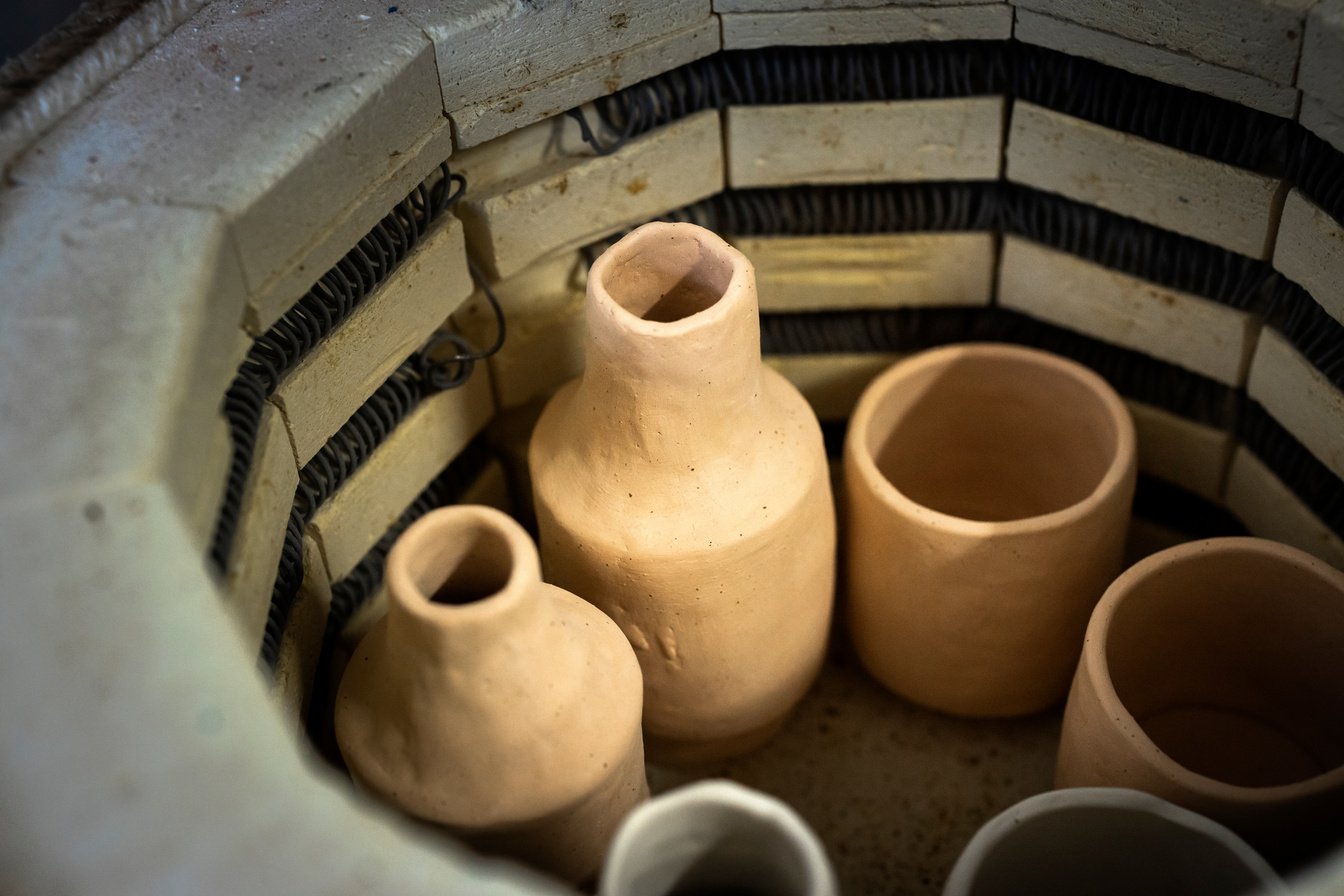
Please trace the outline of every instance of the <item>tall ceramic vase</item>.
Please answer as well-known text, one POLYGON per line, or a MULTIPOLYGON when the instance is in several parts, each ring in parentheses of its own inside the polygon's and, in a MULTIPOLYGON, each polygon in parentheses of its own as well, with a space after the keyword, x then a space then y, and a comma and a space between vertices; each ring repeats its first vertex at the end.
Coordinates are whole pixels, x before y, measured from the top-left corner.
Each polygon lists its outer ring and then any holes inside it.
POLYGON ((1136 476, 1136 443, 1133 423, 1121 398, 1097 374, 1067 359, 1017 345, 955 345, 924 352, 896 364, 868 385, 852 416, 843 458, 847 504, 846 557, 850 632, 862 662, 878 680, 902 696, 940 711, 969 716, 1009 716, 1041 710, 1064 696, 1078 656, 1090 612, 1120 567, 1136 476))
POLYGON ((620 625, 637 651, 645 679, 645 737, 652 759, 693 764, 753 749, 775 732, 814 678, 824 655, 833 597, 835 522, 819 422, 798 391, 761 361, 754 269, 745 257, 709 231, 687 223, 644 225, 615 244, 594 263, 588 280, 585 372, 551 398, 537 425, 528 451, 546 577, 596 603, 620 625))
POLYGON ((354 779, 364 789, 423 821, 439 824, 483 851, 508 854, 575 882, 590 878, 599 867, 609 841, 624 815, 647 796, 640 725, 642 694, 638 663, 619 629, 589 603, 540 580, 538 555, 526 532, 507 515, 487 507, 457 506, 431 512, 406 530, 387 559, 388 612, 360 643, 340 684, 335 712, 337 742, 354 779))
POLYGON ((1056 775, 1057 786, 1122 786, 1145 790, 1226 824, 1274 859, 1292 859, 1339 838, 1344 817, 1344 574, 1298 549, 1256 538, 1219 538, 1180 545, 1145 558, 1116 579, 1094 611, 1065 711, 1056 775))

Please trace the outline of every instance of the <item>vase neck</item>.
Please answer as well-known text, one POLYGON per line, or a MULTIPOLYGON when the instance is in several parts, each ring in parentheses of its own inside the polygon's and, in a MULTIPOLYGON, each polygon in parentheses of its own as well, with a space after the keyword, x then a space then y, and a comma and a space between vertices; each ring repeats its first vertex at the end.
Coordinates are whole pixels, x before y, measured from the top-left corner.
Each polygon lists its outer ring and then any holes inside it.
POLYGON ((490 508, 462 505, 435 510, 412 525, 395 544, 387 560, 388 611, 388 641, 397 645, 399 667, 409 670, 442 670, 469 664, 474 656, 497 648, 504 632, 513 644, 544 617, 534 605, 541 581, 537 552, 527 533, 504 513, 490 508))
POLYGON ((715 448, 720 431, 742 427, 760 414, 762 381, 759 318, 753 268, 747 259, 721 239, 695 225, 658 223, 644 226, 613 246, 594 265, 588 281, 586 357, 577 411, 597 426, 616 433, 650 457, 662 457, 715 448))

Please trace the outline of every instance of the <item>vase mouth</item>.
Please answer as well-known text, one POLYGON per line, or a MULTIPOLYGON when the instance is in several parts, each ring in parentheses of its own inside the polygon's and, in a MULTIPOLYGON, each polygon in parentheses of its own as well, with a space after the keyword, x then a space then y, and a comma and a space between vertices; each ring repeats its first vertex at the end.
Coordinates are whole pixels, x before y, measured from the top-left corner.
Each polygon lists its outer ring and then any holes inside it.
POLYGON ((490 507, 463 505, 433 510, 409 526, 390 551, 386 567, 390 602, 414 616, 432 618, 489 614, 503 609, 520 595, 529 581, 539 581, 539 562, 529 537, 517 522, 502 512, 490 507))
POLYGON ((1271 803, 1344 784, 1344 574, 1297 548, 1260 538, 1232 537, 1189 542, 1151 555, 1121 574, 1104 593, 1089 624, 1085 660, 1093 665, 1097 698, 1139 751, 1167 778, 1210 798, 1249 804, 1271 803))
POLYGON ((652 222, 635 229, 605 251, 593 265, 588 278, 590 293, 599 303, 608 305, 625 325, 648 335, 671 335, 710 323, 727 312, 734 296, 742 293, 741 285, 750 281, 753 270, 744 256, 711 230, 689 223, 652 222))
POLYGON ((1122 399, 1096 372, 1065 358, 1022 346, 989 343, 953 345, 922 352, 892 366, 867 386, 853 414, 845 452, 885 501, 929 525, 967 535, 1024 533, 1059 528, 1088 515, 1133 480, 1137 449, 1133 421, 1122 399))

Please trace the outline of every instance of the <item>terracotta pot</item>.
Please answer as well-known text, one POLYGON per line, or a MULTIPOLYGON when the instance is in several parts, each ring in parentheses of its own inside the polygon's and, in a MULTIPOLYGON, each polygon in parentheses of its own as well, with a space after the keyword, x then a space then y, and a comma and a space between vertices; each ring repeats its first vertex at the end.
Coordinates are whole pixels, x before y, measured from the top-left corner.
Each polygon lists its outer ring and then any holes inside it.
POLYGON ((1078 364, 1040 351, 1008 345, 978 344, 943 347, 899 362, 868 385, 853 414, 844 450, 849 627, 860 658, 877 680, 904 697, 937 710, 967 716, 1010 716, 1041 710, 1064 696, 1092 607, 1120 567, 1135 480, 1134 425, 1123 402, 1099 376, 1078 364))
POLYGON ((599 868, 606 846, 623 816, 647 796, 640 725, 642 692, 637 661, 619 629, 596 608, 569 593, 540 581, 538 555, 526 532, 507 515, 487 507, 457 506, 433 511, 410 526, 389 552, 386 569, 389 610, 358 645, 341 683, 335 711, 336 738, 353 777, 361 787, 419 819, 441 825, 482 850, 512 855, 574 882, 589 878, 599 868))
POLYGON ((594 602, 620 624, 637 651, 645 679, 645 737, 651 758, 679 764, 706 761, 753 749, 775 732, 817 674, 824 654, 834 591, 835 522, 820 426, 803 397, 783 377, 762 365, 753 267, 746 258, 715 235, 695 225, 658 223, 642 226, 599 257, 588 278, 585 372, 551 398, 538 423, 528 449, 546 578, 594 602))
POLYGON ((1034 896, 1038 894, 1090 894, 1094 896, 1135 896, 1139 894, 1170 894, 1182 896, 1241 896, 1250 892, 1287 894, 1285 886, 1266 861, 1230 830, 1206 818, 1143 792, 1116 788, 1077 788, 1032 796, 996 816, 976 833, 955 863, 944 888, 942 896, 1034 896))
POLYGON ((1162 551, 1136 564, 1115 581, 1095 610, 1065 712, 1056 776, 1058 786, 1114 785, 1146 790, 1224 823, 1274 856, 1309 847, 1318 836, 1340 838, 1344 816, 1344 575, 1298 549, 1256 538, 1223 538, 1190 543, 1162 551))
POLYGON ((732 894, 736 896, 835 896, 838 890, 832 868, 816 835, 791 808, 777 799, 729 781, 712 779, 687 786, 655 798, 630 814, 616 835, 602 872, 599 896, 690 896, 694 894, 732 894))

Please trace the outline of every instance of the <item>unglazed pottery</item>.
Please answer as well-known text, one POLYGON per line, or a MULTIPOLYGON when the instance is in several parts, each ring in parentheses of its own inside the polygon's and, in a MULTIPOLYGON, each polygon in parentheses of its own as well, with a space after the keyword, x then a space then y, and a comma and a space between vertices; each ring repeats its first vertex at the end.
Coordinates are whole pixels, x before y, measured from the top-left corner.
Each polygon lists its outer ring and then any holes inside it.
POLYGON ((816 835, 792 809, 777 799, 726 780, 711 780, 689 785, 655 798, 631 813, 616 835, 602 872, 599 896, 691 896, 695 894, 731 894, 735 896, 835 896, 838 890, 833 870, 816 835))
POLYGON ((970 841, 955 864, 944 887, 943 896, 1039 896, 1043 894, 1089 894, 1093 896, 1231 896, 1253 893, 1286 893, 1283 883, 1262 857, 1226 827, 1146 793, 1120 788, 1076 788, 1040 794, 1019 802, 985 824, 970 841))
POLYGON ((794 386, 762 364, 753 267, 745 257, 709 231, 690 224, 654 223, 639 228, 608 249, 593 266, 587 284, 585 371, 551 398, 537 425, 528 451, 546 578, 594 602, 620 625, 635 648, 645 675, 645 739, 651 758, 674 763, 696 763, 751 750, 773 734, 816 676, 825 650, 834 590, 835 522, 821 431, 814 414, 794 386))
POLYGON ((1065 713, 1056 776, 1058 786, 1114 785, 1146 790, 1224 823, 1273 856, 1309 848, 1316 837, 1337 837, 1344 814, 1344 574, 1300 550, 1258 538, 1225 538, 1194 542, 1168 549, 1137 563, 1113 583, 1093 614, 1065 713))
POLYGON ((1135 433, 1126 405, 1100 377, 1076 363, 1041 351, 1008 345, 980 344, 945 346, 899 362, 868 385, 853 413, 844 451, 849 628, 859 656, 874 677, 900 695, 934 709, 965 716, 1011 716, 1041 710, 1063 697, 1079 653, 1090 611, 1120 567, 1135 480, 1135 433))
POLYGON ((624 815, 647 796, 640 725, 642 693, 638 663, 618 627, 588 603, 540 580, 538 553, 524 530, 505 514, 487 507, 457 506, 433 511, 406 529, 387 559, 388 611, 357 647, 340 685, 335 712, 337 742, 354 779, 364 789, 421 820, 441 825, 480 849, 514 856, 572 881, 588 880, 599 867, 609 841, 624 815))

